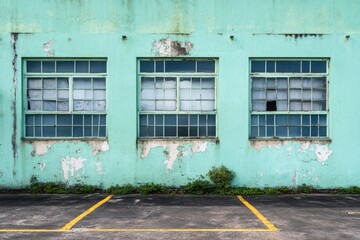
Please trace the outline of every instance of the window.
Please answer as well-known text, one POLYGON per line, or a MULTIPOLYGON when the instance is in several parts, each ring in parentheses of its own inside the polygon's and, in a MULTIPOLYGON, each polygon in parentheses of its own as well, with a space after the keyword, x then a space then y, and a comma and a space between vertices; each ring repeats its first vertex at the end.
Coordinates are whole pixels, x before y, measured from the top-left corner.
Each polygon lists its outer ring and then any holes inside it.
POLYGON ((327 98, 328 80, 328 61, 319 59, 313 60, 259 60, 255 59, 250 61, 251 65, 250 77, 251 81, 251 123, 250 138, 323 138, 328 137, 328 102, 327 98))
POLYGON ((26 97, 24 98, 25 104, 25 137, 30 138, 102 138, 106 137, 106 60, 25 60, 25 85, 26 97))
POLYGON ((216 62, 214 59, 202 60, 173 60, 155 59, 153 60, 139 60, 139 87, 140 97, 139 127, 139 137, 146 138, 190 137, 216 137, 216 104, 215 100, 216 72, 216 62))

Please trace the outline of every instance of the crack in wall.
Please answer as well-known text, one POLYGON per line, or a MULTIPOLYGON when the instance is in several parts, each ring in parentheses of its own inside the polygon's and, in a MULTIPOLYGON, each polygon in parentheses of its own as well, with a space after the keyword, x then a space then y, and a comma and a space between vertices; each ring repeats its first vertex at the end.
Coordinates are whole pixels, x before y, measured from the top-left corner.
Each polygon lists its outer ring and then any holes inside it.
MULTIPOLYGON (((18 33, 11 33, 11 40, 13 55, 12 63, 13 73, 13 94, 14 99, 13 99, 11 108, 13 119, 13 131, 11 140, 12 146, 12 151, 14 162, 14 169, 15 169, 16 160, 17 148, 16 136, 17 132, 17 115, 16 110, 17 90, 17 56, 18 58, 17 52, 16 45, 18 38, 18 33)), ((14 170, 13 173, 15 176, 16 172, 14 170)))

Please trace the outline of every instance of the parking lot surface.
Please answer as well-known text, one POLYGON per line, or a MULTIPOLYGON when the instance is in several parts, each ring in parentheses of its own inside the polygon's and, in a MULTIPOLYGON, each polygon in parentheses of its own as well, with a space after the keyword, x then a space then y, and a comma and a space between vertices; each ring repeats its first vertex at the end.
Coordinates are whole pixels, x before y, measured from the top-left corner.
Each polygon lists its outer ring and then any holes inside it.
POLYGON ((360 239, 360 195, 337 195, 323 194, 301 195, 263 196, 229 196, 145 195, 109 196, 97 194, 85 195, 54 195, 2 194, 0 198, 0 239, 148 239, 266 239, 360 239))

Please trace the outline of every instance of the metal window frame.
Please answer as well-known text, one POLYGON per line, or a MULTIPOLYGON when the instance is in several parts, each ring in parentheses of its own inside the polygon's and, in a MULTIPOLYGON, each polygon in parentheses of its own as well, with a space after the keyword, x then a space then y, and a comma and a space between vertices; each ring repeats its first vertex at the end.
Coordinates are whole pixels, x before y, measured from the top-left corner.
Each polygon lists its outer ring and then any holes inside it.
MULTIPOLYGON (((108 65, 108 59, 106 58, 37 58, 23 58, 22 61, 22 105, 23 114, 22 131, 22 138, 30 140, 33 139, 45 140, 48 139, 69 139, 74 140, 78 139, 95 140, 107 139, 108 133, 107 126, 106 122, 106 132, 105 137, 26 137, 26 115, 77 115, 75 114, 84 115, 103 115, 107 116, 108 112, 108 80, 107 82, 108 74, 108 66, 106 69, 106 73, 75 73, 77 72, 69 73, 43 73, 42 71, 38 73, 27 72, 27 61, 55 61, 55 70, 56 68, 56 61, 74 61, 74 70, 76 66, 76 61, 89 61, 89 65, 88 67, 90 70, 90 61, 105 61, 108 65), (27 94, 28 89, 27 86, 27 79, 30 78, 68 78, 69 82, 69 111, 29 111, 27 108, 27 103, 28 99, 27 94), (74 88, 73 86, 74 82, 74 78, 91 78, 92 86, 93 88, 93 78, 105 78, 105 96, 106 106, 105 111, 73 111, 73 104, 74 98, 73 94, 74 88)), ((42 63, 40 68, 42 69, 42 63)), ((93 97, 91 101, 94 101, 93 97)), ((75 125, 70 125, 73 127, 75 125)))
MULTIPOLYGON (((250 140, 258 140, 281 139, 287 140, 291 139, 302 140, 300 139, 311 140, 319 140, 323 139, 326 140, 330 139, 329 115, 329 106, 330 66, 330 58, 249 58, 249 69, 248 67, 249 75, 249 105, 248 132, 250 140), (304 114, 315 115, 319 115, 323 114, 327 116, 326 119, 326 125, 327 129, 326 137, 293 137, 289 136, 285 137, 278 137, 274 136, 270 137, 251 137, 251 115, 284 115, 288 116, 293 115, 302 115, 304 114), (326 106, 325 110, 321 111, 290 111, 290 100, 289 96, 290 88, 290 77, 302 77, 300 78, 308 77, 326 77, 326 106), (287 89, 288 97, 287 101, 288 105, 288 111, 252 111, 252 80, 254 77, 273 78, 287 78, 287 82, 288 84, 287 89), (265 61, 265 70, 266 68, 267 61, 326 61, 326 73, 296 73, 286 72, 282 73, 276 72, 262 72, 252 73, 251 70, 252 61, 265 61)), ((287 128, 291 127, 289 125, 287 128)), ((302 64, 299 66, 302 67, 302 64)))
MULTIPOLYGON (((217 99, 217 94, 218 72, 218 58, 137 58, 137 139, 169 139, 173 138, 178 139, 190 139, 194 137, 140 137, 140 115, 144 114, 148 115, 151 114, 155 115, 159 114, 164 115, 169 115, 173 114, 178 115, 185 114, 183 115, 192 114, 197 115, 201 114, 208 115, 215 115, 216 123, 215 129, 216 133, 216 137, 195 137, 196 138, 207 139, 205 138, 213 139, 218 137, 218 128, 217 99), (172 77, 176 79, 176 111, 141 111, 141 77, 152 77, 154 78, 159 77, 172 77), (197 78, 206 78, 213 77, 215 82, 214 83, 214 111, 180 111, 180 78, 184 77, 197 78), (198 61, 205 60, 214 61, 215 65, 215 70, 213 73, 195 72, 183 72, 185 73, 177 72, 140 72, 140 61, 144 60, 157 61, 192 61, 190 60, 198 61)), ((197 68, 197 62, 196 64, 196 70, 197 68)), ((155 71, 155 65, 154 68, 155 71)))

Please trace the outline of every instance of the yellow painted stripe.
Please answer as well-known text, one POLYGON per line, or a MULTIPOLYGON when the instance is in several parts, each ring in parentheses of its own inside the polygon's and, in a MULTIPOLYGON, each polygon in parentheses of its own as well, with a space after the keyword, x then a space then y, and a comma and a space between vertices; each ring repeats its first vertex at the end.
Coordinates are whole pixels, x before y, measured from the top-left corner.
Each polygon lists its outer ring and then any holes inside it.
POLYGON ((41 232, 39 233, 45 232, 43 233, 50 232, 66 232, 67 230, 58 229, 54 230, 48 229, 0 229, 0 233, 5 232, 24 232, 33 233, 37 233, 41 232))
POLYGON ((159 229, 153 228, 112 228, 106 229, 100 228, 102 229, 81 229, 82 231, 93 232, 270 232, 274 230, 268 229, 218 229, 214 228, 204 229, 199 228, 199 229, 194 228, 186 229, 181 229, 177 228, 173 229, 164 228, 166 229, 158 228, 159 229))
POLYGON ((97 203, 81 214, 72 220, 63 227, 62 226, 61 230, 69 230, 78 222, 89 214, 95 210, 99 207, 106 202, 111 199, 112 195, 110 195, 97 203))
POLYGON ((273 225, 275 224, 273 224, 265 217, 254 207, 241 196, 237 196, 240 201, 259 219, 270 231, 278 231, 280 230, 273 225))

